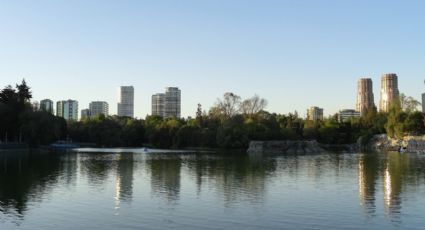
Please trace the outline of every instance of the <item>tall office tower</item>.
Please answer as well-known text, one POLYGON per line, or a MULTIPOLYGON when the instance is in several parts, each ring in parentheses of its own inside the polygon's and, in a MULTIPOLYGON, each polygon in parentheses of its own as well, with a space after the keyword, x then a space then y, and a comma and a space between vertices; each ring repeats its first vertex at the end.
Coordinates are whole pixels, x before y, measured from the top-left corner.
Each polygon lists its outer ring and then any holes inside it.
POLYGON ((314 121, 323 120, 323 109, 318 107, 312 107, 307 110, 307 120, 314 121))
POLYGON ((53 101, 49 99, 45 99, 40 101, 40 110, 53 114, 54 114, 53 103, 53 101))
POLYGON ((396 74, 389 73, 391 74, 386 74, 382 75, 381 82, 381 90, 380 111, 382 112, 388 112, 392 103, 399 99, 398 78, 396 74))
POLYGON ((152 115, 155 116, 159 116, 164 117, 165 101, 165 94, 161 93, 156 94, 152 95, 152 115))
POLYGON ((425 93, 423 93, 422 96, 422 112, 425 113, 425 93))
POLYGON ((134 87, 132 86, 122 86, 119 88, 118 101, 118 116, 122 116, 134 118, 134 87))
POLYGON ((90 117, 94 117, 98 116, 102 114, 106 116, 110 115, 109 114, 109 106, 107 102, 101 101, 94 101, 89 104, 90 117))
POLYGON ((360 78, 358 82, 358 90, 357 101, 356 110, 362 115, 363 115, 370 109, 375 108, 374 98, 373 89, 373 84, 372 79, 368 78, 360 78))
POLYGON ((74 100, 68 100, 66 101, 58 101, 57 104, 57 116, 61 117, 68 121, 71 120, 77 121, 78 119, 78 102, 74 100))
POLYGON ((165 102, 164 117, 167 118, 173 117, 178 118, 182 117, 181 116, 181 91, 179 88, 175 87, 167 87, 165 93, 165 102))

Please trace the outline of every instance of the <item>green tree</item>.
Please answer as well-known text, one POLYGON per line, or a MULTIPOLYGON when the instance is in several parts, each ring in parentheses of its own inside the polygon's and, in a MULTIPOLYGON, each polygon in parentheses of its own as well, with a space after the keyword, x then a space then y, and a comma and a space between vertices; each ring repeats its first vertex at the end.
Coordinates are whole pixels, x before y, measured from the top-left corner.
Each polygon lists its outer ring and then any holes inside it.
POLYGON ((388 118, 387 122, 385 126, 386 131, 389 137, 401 139, 404 135, 405 131, 405 123, 404 123, 407 117, 407 113, 403 112, 402 108, 400 104, 396 102, 391 104, 390 110, 388 114, 388 118))
POLYGON ((408 113, 414 112, 418 110, 418 106, 419 106, 422 104, 411 96, 407 96, 404 94, 400 94, 400 105, 402 110, 408 113))

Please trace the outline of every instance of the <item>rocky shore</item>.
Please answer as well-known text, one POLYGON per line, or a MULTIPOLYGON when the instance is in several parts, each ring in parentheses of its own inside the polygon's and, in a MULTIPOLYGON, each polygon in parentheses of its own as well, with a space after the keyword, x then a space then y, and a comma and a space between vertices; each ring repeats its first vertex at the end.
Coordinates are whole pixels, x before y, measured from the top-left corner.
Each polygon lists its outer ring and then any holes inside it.
POLYGON ((382 134, 380 135, 375 135, 372 139, 368 147, 376 151, 398 151, 401 147, 405 148, 406 153, 407 152, 414 153, 425 153, 425 136, 407 136, 402 139, 395 139, 389 138, 386 134, 382 134))
POLYGON ((252 155, 261 154, 318 154, 326 152, 323 148, 320 147, 317 141, 251 141, 247 153, 252 155))

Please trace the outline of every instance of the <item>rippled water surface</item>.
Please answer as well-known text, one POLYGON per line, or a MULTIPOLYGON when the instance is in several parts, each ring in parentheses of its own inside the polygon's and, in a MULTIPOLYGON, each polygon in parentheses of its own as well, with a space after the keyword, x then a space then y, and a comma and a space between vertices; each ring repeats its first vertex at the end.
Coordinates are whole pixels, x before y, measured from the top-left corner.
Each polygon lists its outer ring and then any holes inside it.
POLYGON ((393 153, 383 154, 328 154, 320 155, 252 157, 242 154, 158 152, 145 153, 139 150, 97 151, 92 149, 71 153, 42 154, 38 153, 0 152, 0 229, 41 229, 45 230, 62 229, 216 229, 406 229, 425 229, 425 156, 393 153))

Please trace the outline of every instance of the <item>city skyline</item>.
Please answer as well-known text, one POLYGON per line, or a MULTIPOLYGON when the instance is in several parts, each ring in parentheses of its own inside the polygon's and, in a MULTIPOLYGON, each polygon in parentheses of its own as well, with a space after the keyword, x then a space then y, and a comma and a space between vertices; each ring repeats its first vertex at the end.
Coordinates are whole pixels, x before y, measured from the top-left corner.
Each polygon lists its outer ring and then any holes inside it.
POLYGON ((325 116, 336 113, 342 109, 356 108, 357 94, 355 84, 360 76, 366 76, 374 80, 375 105, 379 105, 379 79, 382 74, 394 72, 398 75, 400 92, 419 100, 425 88, 422 84, 425 74, 421 67, 425 56, 425 34, 422 30, 424 23, 419 16, 425 8, 425 3, 418 1, 403 4, 392 1, 379 1, 333 2, 327 5, 316 1, 269 1, 267 5, 262 1, 201 2, 184 0, 177 2, 130 2, 120 3, 108 2, 65 1, 37 3, 28 1, 24 9, 21 4, 13 2, 1 3, 0 18, 4 23, 0 27, 3 35, 0 39, 1 86, 18 83, 25 77, 31 87, 36 101, 47 98, 57 101, 69 98, 78 100, 82 108, 88 107, 90 101, 105 100, 111 105, 110 114, 116 114, 116 97, 114 91, 119 85, 131 85, 135 86, 135 117, 144 117, 151 112, 150 100, 156 89, 173 84, 182 90, 182 117, 194 116, 199 102, 206 111, 226 92, 232 92, 246 98, 256 94, 268 100, 268 111, 285 114, 297 110, 300 115, 305 116, 305 109, 315 105, 325 109, 325 116))
MULTIPOLYGON (((181 95, 181 90, 177 87, 165 87, 165 93, 156 93, 151 96, 150 104, 151 108, 150 112, 145 115, 155 115, 164 117, 194 117, 191 115, 185 116, 181 116, 180 112, 182 105, 180 101, 181 95), (178 101, 176 105, 177 112, 176 115, 166 115, 166 100, 165 100, 167 93, 170 89, 178 91, 178 101)), ((383 109, 376 107, 374 95, 374 89, 373 80, 369 78, 360 77, 357 82, 357 98, 354 107, 348 107, 344 108, 342 107, 336 112, 327 114, 323 112, 325 108, 320 108, 316 106, 309 106, 305 114, 301 114, 297 111, 302 117, 309 119, 310 110, 315 109, 321 109, 322 119, 325 117, 341 113, 341 111, 353 111, 358 112, 361 114, 368 109, 359 104, 363 103, 370 104, 369 106, 374 107, 379 111, 383 109), (369 102, 362 102, 366 90, 368 95, 366 101, 371 100, 372 104, 369 102)), ((397 90, 396 94, 403 94, 398 91, 398 76, 394 73, 386 73, 381 75, 380 80, 380 84, 376 87, 380 89, 378 102, 376 103, 379 105, 383 103, 382 98, 384 96, 384 98, 388 97, 383 95, 383 90, 388 87, 385 79, 395 77, 395 86, 397 90)), ((131 89, 131 101, 137 100, 134 95, 136 90, 134 86, 120 86, 118 96, 119 98, 120 96, 122 88, 126 90, 131 89)), ((424 92, 418 100, 420 103, 424 103, 425 94, 424 92)), ((47 98, 40 101, 34 100, 32 102, 39 104, 43 101, 51 99, 47 98)), ((417 107, 418 111, 424 111, 424 104, 419 107, 417 107)), ((118 114, 113 114, 109 113, 109 105, 107 109, 106 115, 120 115, 118 114)), ((83 113, 91 109, 81 109, 81 119, 83 113)), ((134 118, 144 118, 138 116, 134 113, 134 118)), ((94 102, 101 102, 99 101, 93 101, 89 103, 89 107, 94 102)), ((102 101, 102 103, 110 104, 110 103, 102 101)), ((265 109, 268 111, 274 113, 276 112, 265 109)), ((133 103, 132 110, 135 109, 133 103)))
MULTIPOLYGON (((338 111, 329 113, 321 112, 323 113, 323 117, 332 116, 339 113, 344 110, 351 110, 356 111, 361 113, 361 110, 359 110, 359 97, 361 90, 359 83, 365 80, 373 80, 370 78, 359 77, 356 87, 357 93, 357 97, 353 107, 340 107, 338 111)), ((377 86, 370 84, 373 86, 372 90, 372 94, 373 102, 379 105, 382 103, 382 86, 383 78, 389 75, 394 75, 397 79, 397 74, 391 73, 381 74, 380 80, 380 84, 377 86), (375 88, 379 88, 379 99, 373 98, 373 94, 375 94, 375 88)), ((150 111, 145 115, 156 115, 163 116, 154 111, 159 109, 159 107, 153 105, 159 102, 157 96, 163 96, 164 98, 161 100, 164 100, 162 103, 165 103, 165 96, 167 94, 161 93, 156 93, 151 95, 150 106, 150 111)), ((308 119, 309 116, 308 111, 312 108, 318 106, 309 106, 305 114, 296 110, 300 116, 308 119)), ((39 101, 34 99, 33 98, 32 103, 38 104, 41 110, 41 103, 46 100, 52 100, 49 98, 45 98, 39 101)), ((129 87, 132 88, 134 94, 136 90, 134 86, 118 86, 119 92, 122 87, 127 88, 129 87)), ((420 103, 424 103, 424 98, 425 93, 423 93, 420 98, 416 98, 420 103)), ((422 105, 419 107, 417 107, 418 111, 424 111, 424 106, 422 105)), ((118 115, 118 113, 110 113, 108 107, 108 111, 106 115, 118 115)), ((170 88, 174 89, 174 88, 180 91, 178 87, 165 87, 166 90, 170 88)), ((91 111, 89 109, 80 109, 80 113, 87 112, 83 110, 91 111)), ((137 114, 133 114, 135 118, 145 118, 142 116, 138 116, 137 114)), ((179 117, 193 117, 193 115, 188 115, 186 116, 176 116, 179 117)), ((91 101, 87 107, 90 107, 90 104, 94 102, 101 102, 99 101, 91 101)), ((380 109, 378 106, 374 105, 377 110, 380 111, 380 109)), ((275 111, 265 110, 272 113, 276 113, 275 111)), ((179 103, 179 109, 184 105, 179 103)), ((110 102, 101 101, 107 104, 110 102)), ((159 110, 164 110, 163 113, 165 112, 164 108, 159 110)), ((293 111, 289 111, 288 113, 295 112, 293 111)), ((137 101, 137 98, 132 99, 137 101)), ((208 111, 209 107, 205 110, 208 111)), ((65 100, 59 100, 60 102, 65 100)), ((74 100, 78 102, 80 100, 74 100)), ((138 105, 134 105, 135 108, 138 105)), ((323 109, 327 109, 324 106, 323 109)), ((398 85, 398 81, 397 82, 396 86, 398 85)), ((402 94, 402 92, 399 93, 402 94)), ((82 118, 82 116, 79 117, 82 118)))

